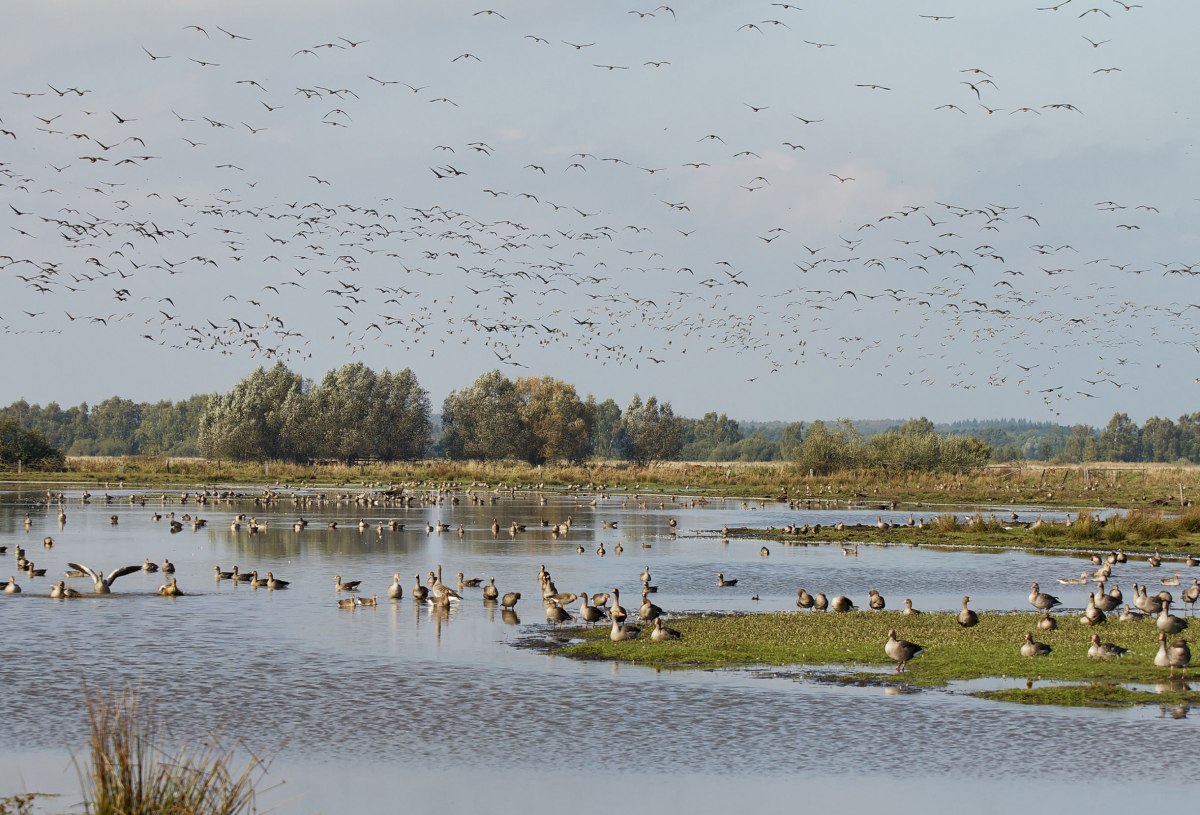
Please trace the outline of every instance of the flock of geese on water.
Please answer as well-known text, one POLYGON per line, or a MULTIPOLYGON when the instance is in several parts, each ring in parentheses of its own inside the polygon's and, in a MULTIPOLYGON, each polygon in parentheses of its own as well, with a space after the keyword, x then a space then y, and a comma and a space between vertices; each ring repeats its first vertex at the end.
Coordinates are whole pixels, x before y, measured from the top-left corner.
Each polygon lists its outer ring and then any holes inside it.
MULTIPOLYGON (((1185 639, 1167 640, 1188 628, 1188 621, 1170 612, 1174 597, 1165 588, 1152 595, 1145 584, 1133 584, 1133 599, 1127 604, 1119 585, 1105 591, 1114 566, 1129 560, 1122 549, 1103 556, 1091 554, 1096 571, 1058 580, 1063 585, 1097 584, 1078 620, 1084 626, 1102 625, 1114 611, 1118 620, 1133 621, 1154 616, 1159 644, 1153 664, 1186 674, 1192 656, 1185 639)), ((576 620, 566 607, 578 601, 577 620, 589 626, 607 620, 610 624, 609 638, 615 642, 638 639, 644 629, 629 622, 630 613, 620 603, 620 590, 614 586, 610 593, 560 592, 543 564, 537 573, 546 621, 555 626, 576 620)), ((462 601, 464 589, 482 587, 483 601, 512 613, 523 594, 511 590, 501 595, 493 575, 485 586, 481 578, 467 578, 463 572, 457 572, 457 589, 445 584, 440 563, 423 581, 418 573, 411 591, 412 600, 445 610, 462 601)), ((156 591, 160 596, 183 596, 169 558, 160 565, 146 558, 142 564, 122 566, 107 573, 77 562, 68 562, 67 578, 90 578, 94 595, 111 594, 113 582, 126 574, 162 572, 170 578, 156 591)), ((649 637, 653 642, 680 639, 680 632, 663 624, 664 610, 648 597, 657 591, 648 564, 640 574, 641 602, 636 611, 639 622, 651 625, 649 637)), ((830 598, 823 591, 812 594, 802 587, 797 592, 796 606, 803 611, 846 613, 859 609, 849 597, 840 594, 830 598)), ((243 573, 236 564, 228 572, 214 566, 214 579, 273 591, 287 589, 291 582, 253 570, 243 573)), ((900 638, 894 628, 889 630, 883 652, 896 663, 897 674, 905 670, 909 661, 923 653, 924 646, 900 638)), ((1050 613, 1063 602, 1033 582, 1027 602, 1043 614, 1036 624, 1039 630, 1056 630, 1059 621, 1050 613)), ((379 597, 359 595, 362 581, 334 577, 334 591, 349 595, 336 603, 342 609, 377 606, 379 597)), ((1130 650, 1092 634, 1087 654, 1094 659, 1120 658, 1130 650)), ((1033 632, 1027 632, 1019 649, 1023 657, 1050 656, 1052 646, 1034 639, 1033 632)), ((29 560, 25 549, 18 545, 15 552, 16 568, 32 579, 46 576, 46 571, 29 560)), ((969 607, 971 596, 964 596, 955 622, 965 629, 979 624, 980 615, 969 607)), ((51 586, 48 597, 55 599, 79 598, 86 595, 61 580, 51 586)), ((1180 592, 1180 599, 1193 613, 1200 596, 1200 580, 1196 579, 1180 592)), ((172 533, 180 531, 184 521, 190 521, 195 531, 206 526, 204 519, 186 514, 176 521, 173 511, 167 515, 172 533)), ((245 522, 250 533, 265 530, 266 525, 239 513, 231 523, 231 531, 238 532, 245 522)), ((389 600, 403 599, 404 592, 399 572, 385 591, 389 600)), ((886 601, 877 589, 868 590, 868 608, 879 611, 886 609, 886 601)), ((553 537, 566 536, 573 521, 570 515, 552 528, 553 537)), ((402 529, 404 525, 394 520, 378 521, 377 532, 402 529)), ((14 575, 0 589, 10 595, 23 592, 14 575)), ((736 586, 739 579, 727 577, 718 572, 716 585, 722 589, 736 586)), ((1165 587, 1182 585, 1179 571, 1160 581, 1165 587)), ((57 520, 61 531, 66 526, 66 513, 59 495, 57 520)), ((910 598, 904 598, 903 616, 919 615, 910 598)), ((1157 548, 1145 561, 1152 567, 1159 567, 1163 560, 1157 548)), ((426 524, 426 533, 448 531, 451 524, 426 524)), ((513 520, 508 531, 514 537, 527 527, 513 520)), ((297 533, 309 522, 301 516, 291 527, 297 533)), ((47 534, 42 543, 50 551, 57 541, 47 534)), ((1200 566, 1200 561, 1190 554, 1185 562, 1188 567, 1200 566)), ((490 529, 496 538, 502 529, 495 518, 490 529)), ((28 533, 32 525, 32 517, 26 513, 23 524, 28 533)), ((857 555, 857 545, 843 548, 843 554, 857 555)), ((361 533, 371 526, 362 518, 357 525, 361 533)), ((144 498, 130 495, 130 504, 144 503, 144 498)), ((155 511, 150 518, 156 523, 165 516, 155 511)), ((602 528, 616 528, 615 521, 605 521, 602 528)), ((672 537, 678 521, 669 519, 672 537)), ((118 525, 118 515, 111 515, 109 524, 118 525)), ((456 529, 460 539, 465 533, 461 523, 456 529)), ((728 527, 722 527, 722 538, 728 540, 728 527)), ((759 554, 769 556, 769 549, 763 545, 759 554)), ((876 526, 892 526, 877 518, 876 526)), ((799 534, 799 526, 784 530, 799 534)), ((7 553, 7 545, 0 545, 0 554, 7 553)), ((85 491, 82 501, 87 504, 90 496, 85 491)), ((601 542, 595 553, 605 553, 601 542)))

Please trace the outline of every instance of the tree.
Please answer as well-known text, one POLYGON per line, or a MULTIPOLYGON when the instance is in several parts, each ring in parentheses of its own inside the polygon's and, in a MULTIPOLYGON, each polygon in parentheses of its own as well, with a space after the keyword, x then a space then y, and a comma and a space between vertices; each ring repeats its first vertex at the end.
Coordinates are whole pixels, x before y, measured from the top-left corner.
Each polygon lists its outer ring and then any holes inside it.
POLYGON ((1140 456, 1140 442, 1138 428, 1126 413, 1116 413, 1101 433, 1097 445, 1100 456, 1106 460, 1124 462, 1137 461, 1140 456))
POLYGON ((805 427, 803 422, 794 422, 786 425, 781 432, 779 444, 781 458, 788 461, 796 461, 801 454, 805 427))
POLYGON ((1092 428, 1086 425, 1076 425, 1071 427, 1067 438, 1059 455, 1064 462, 1079 463, 1097 460, 1097 447, 1095 434, 1092 428))
POLYGON ((559 459, 574 463, 582 462, 590 453, 591 441, 587 409, 576 393, 574 386, 552 377, 524 377, 514 383, 520 400, 522 421, 528 432, 529 447, 526 457, 530 463, 540 464, 548 460, 559 459))
POLYGON ((138 452, 135 436, 142 419, 140 406, 132 401, 114 396, 93 406, 90 416, 91 428, 95 438, 95 454, 109 456, 130 454, 135 456, 138 452))
POLYGON ((523 422, 521 400, 515 385, 496 369, 480 376, 466 390, 452 392, 444 399, 442 417, 443 430, 442 449, 444 454, 454 459, 496 459, 509 458, 526 459, 530 447, 528 427, 523 422))
POLYGON ((304 450, 310 455, 344 461, 372 457, 390 460, 422 457, 428 443, 430 428, 428 393, 420 387, 411 369, 393 373, 386 370, 377 374, 362 363, 353 363, 328 372, 319 384, 306 395, 294 392, 280 409, 285 421, 285 436, 289 446, 297 452, 304 450))
POLYGON ((590 393, 584 404, 590 430, 589 446, 592 455, 607 459, 619 455, 615 446, 615 439, 619 432, 621 419, 621 408, 610 398, 598 403, 590 393))
POLYGON ((16 419, 4 418, 0 420, 0 464, 10 466, 19 465, 25 467, 48 469, 61 469, 63 465, 63 456, 61 452, 47 443, 40 432, 24 430, 16 419))
POLYGON ((1175 424, 1169 419, 1154 417, 1149 417, 1143 425, 1140 432, 1141 450, 1141 459, 1145 461, 1164 462, 1173 462, 1180 457, 1179 435, 1175 424))
POLYGON ((285 442, 284 406, 289 396, 303 393, 306 386, 303 378, 289 370, 280 362, 269 370, 260 367, 239 382, 227 394, 214 396, 208 401, 200 418, 199 440, 201 451, 209 457, 225 457, 237 460, 261 460, 293 457, 285 442))
POLYGON ((676 458, 682 449, 682 431, 681 420, 674 416, 670 403, 658 404, 656 397, 651 396, 643 403, 636 393, 622 415, 618 446, 624 457, 641 466, 645 466, 654 460, 670 460, 676 458))

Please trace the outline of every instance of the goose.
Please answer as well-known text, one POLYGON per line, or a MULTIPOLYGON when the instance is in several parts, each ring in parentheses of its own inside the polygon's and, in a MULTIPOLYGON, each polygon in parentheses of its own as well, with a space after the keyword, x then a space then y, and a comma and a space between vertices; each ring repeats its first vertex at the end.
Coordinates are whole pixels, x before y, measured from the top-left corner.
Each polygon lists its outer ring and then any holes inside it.
POLYGON ((649 566, 647 564, 640 575, 640 579, 643 584, 649 584, 652 579, 649 566))
POLYGON ((769 557, 770 553, 769 549, 765 545, 760 548, 759 553, 761 557, 769 557))
POLYGON ((1079 578, 1059 578, 1058 583, 1062 585, 1085 585, 1089 582, 1090 578, 1089 574, 1085 572, 1081 573, 1079 578))
POLYGON ((586 548, 582 544, 578 544, 576 548, 577 554, 586 554, 586 548))
POLYGON ((273 572, 268 571, 266 581, 265 587, 271 590, 283 590, 288 588, 290 584, 290 581, 279 579, 274 577, 273 572))
POLYGON ((233 579, 233 571, 222 571, 219 566, 214 566, 214 572, 215 578, 217 581, 233 579))
POLYGON ((483 596, 485 601, 494 601, 498 599, 499 593, 495 585, 495 578, 493 575, 489 581, 488 585, 483 588, 483 596))
POLYGON ((1160 632, 1170 635, 1176 634, 1182 631, 1188 627, 1188 622, 1184 619, 1169 613, 1170 601, 1164 601, 1160 612, 1156 620, 1156 626, 1160 632))
POLYGON ((602 557, 606 555, 606 550, 603 543, 600 543, 597 547, 596 552, 595 552, 597 556, 602 557))
POLYGON ((599 608, 604 609, 607 613, 607 607, 610 600, 610 596, 609 593, 594 593, 591 597, 592 604, 599 608))
POLYGON ((10 579, 3 589, 4 593, 14 594, 22 591, 21 587, 15 582, 15 575, 10 577, 10 579))
POLYGON ((653 628, 650 634, 651 641, 664 641, 676 639, 683 637, 679 631, 665 626, 660 618, 655 617, 653 621, 653 628))
POLYGON ((611 592, 613 603, 608 616, 615 622, 624 622, 627 617, 627 611, 619 604, 619 590, 614 587, 611 592))
POLYGON ((54 538, 51 536, 46 536, 43 540, 43 544, 44 548, 51 548, 54 546, 55 542, 54 538))
POLYGON ((854 544, 853 546, 849 547, 842 547, 843 556, 851 556, 858 557, 858 545, 854 544))
POLYGON ((904 608, 901 614, 908 616, 917 615, 923 613, 919 610, 914 608, 910 598, 905 598, 904 603, 904 608))
POLYGON ((639 609, 639 619, 643 621, 648 621, 656 619, 663 614, 662 608, 654 604, 649 601, 647 592, 643 590, 642 599, 642 603, 639 609))
POLYGON ((1096 606, 1094 593, 1089 593, 1089 600, 1087 606, 1080 618, 1081 624, 1090 625, 1097 625, 1106 621, 1106 614, 1096 606))
POLYGON ((65 585, 65 581, 60 581, 51 587, 50 593, 50 597, 56 599, 78 598, 83 596, 80 592, 65 585))
POLYGON ((890 629, 884 649, 887 656, 897 662, 896 672, 899 673, 904 671, 908 662, 923 652, 923 647, 908 641, 898 639, 895 629, 890 629))
POLYGON ((166 574, 173 574, 176 569, 175 565, 168 559, 164 559, 163 563, 161 567, 161 571, 166 574))
POLYGON ((239 567, 235 565, 232 570, 232 580, 234 583, 243 582, 250 582, 252 579, 252 573, 243 573, 239 571, 239 567))
POLYGON ((604 612, 595 606, 590 604, 588 594, 585 592, 579 595, 580 607, 578 613, 580 619, 584 622, 590 625, 605 618, 604 612))
POLYGON ((632 625, 620 623, 616 617, 613 617, 609 636, 610 640, 616 642, 635 639, 642 633, 640 628, 632 625))
POLYGON ((429 592, 429 590, 421 581, 419 574, 415 576, 415 583, 411 593, 414 600, 420 602, 426 600, 429 592))
POLYGON ((1049 612, 1045 612, 1043 617, 1039 618, 1037 622, 1037 627, 1041 630, 1057 630, 1057 622, 1054 618, 1050 616, 1049 612))
POLYGON ((797 598, 796 603, 797 607, 804 609, 811 609, 814 604, 814 598, 803 588, 799 588, 797 594, 797 598))
POLYGON ((118 578, 124 575, 142 571, 140 565, 133 565, 117 568, 106 577, 103 571, 94 571, 89 567, 76 563, 71 562, 67 565, 93 579, 93 591, 98 594, 106 594, 111 592, 111 584, 118 578))
POLYGON ((1200 582, 1194 577, 1192 584, 1181 592, 1181 600, 1190 607, 1193 612, 1198 601, 1200 601, 1200 582))
POLYGON ((1116 562, 1122 564, 1127 563, 1127 555, 1124 553, 1123 548, 1117 550, 1116 557, 1116 562))
POLYGON ((1185 640, 1176 640, 1168 645, 1166 632, 1159 632, 1159 647, 1154 660, 1154 664, 1159 667, 1171 667, 1171 678, 1174 678, 1175 668, 1182 668, 1184 679, 1186 676, 1187 668, 1191 658, 1190 648, 1185 640))
POLYGON ((28 577, 31 578, 46 576, 47 568, 37 568, 32 561, 26 561, 25 572, 28 577))
POLYGON ((520 599, 522 594, 519 592, 507 592, 501 597, 500 602, 502 609, 509 610, 513 609, 520 599))
POLYGON ((615 554, 619 555, 623 553, 624 549, 623 545, 619 542, 617 542, 613 550, 615 554))
POLYGON ((397 572, 393 577, 393 583, 387 588, 387 595, 389 599, 401 599, 403 596, 403 588, 402 588, 400 575, 397 572))
POLYGON ((868 604, 871 609, 876 610, 883 610, 885 607, 885 601, 883 597, 877 590, 871 589, 869 592, 869 600, 868 604))
POLYGON ((1135 595, 1134 604, 1142 611, 1147 614, 1157 614, 1161 612, 1162 608, 1162 600, 1157 596, 1149 596, 1144 585, 1140 586, 1140 594, 1138 584, 1134 583, 1134 587, 1135 595))
POLYGON ((1154 554, 1148 557, 1147 560, 1148 565, 1154 568, 1161 566, 1161 556, 1157 547, 1156 548, 1154 554))
POLYGON ((971 599, 969 596, 964 596, 962 602, 962 608, 956 618, 957 623, 962 627, 972 627, 978 624, 979 620, 979 616, 975 611, 968 608, 968 604, 971 599))
POLYGON ((1020 648, 1021 655, 1026 657, 1047 656, 1051 653, 1052 649, 1048 644, 1035 641, 1031 632, 1025 634, 1024 642, 1020 648))
POLYGON ((555 625, 572 620, 571 615, 558 602, 552 600, 545 605, 545 615, 548 622, 555 625))
POLYGON ((460 590, 466 587, 479 587, 482 583, 482 578, 474 578, 464 579, 464 573, 462 572, 457 573, 459 590, 460 590))
POLYGON ((823 612, 827 610, 829 602, 824 592, 818 592, 813 599, 813 610, 823 612))
POLYGON ((1135 611, 1127 605, 1126 605, 1119 616, 1119 620, 1126 622, 1137 621, 1144 619, 1145 615, 1139 611, 1135 611))
POLYGON ((1099 584, 1093 600, 1096 607, 1105 612, 1110 612, 1115 610, 1120 604, 1120 598, 1112 596, 1104 591, 1104 583, 1102 580, 1099 584))
POLYGON ((1036 608, 1043 611, 1047 611, 1056 606, 1061 605, 1061 601, 1057 597, 1041 592, 1039 584, 1035 582, 1032 585, 1030 594, 1028 598, 1029 602, 1036 608))
POLYGON ((1091 644, 1088 649, 1087 653, 1090 659, 1104 659, 1108 658, 1119 657, 1127 653, 1129 649, 1110 643, 1101 642, 1099 634, 1092 634, 1091 639, 1091 644))
POLYGON ((357 605, 353 596, 344 598, 338 600, 338 607, 344 609, 354 609, 357 605))
POLYGON ((259 574, 257 570, 253 570, 250 574, 251 578, 249 582, 251 586, 255 589, 267 586, 268 579, 264 577, 259 577, 259 574))
POLYGON ((1181 585, 1181 573, 1177 571, 1172 577, 1159 579, 1161 584, 1167 586, 1177 586, 1181 585))
POLYGON ((337 575, 335 578, 335 591, 341 592, 342 591, 353 592, 358 591, 362 580, 356 580, 343 582, 341 576, 337 575))
POLYGON ((356 605, 372 607, 377 606, 378 596, 373 594, 370 598, 355 596, 352 599, 356 605))
POLYGON ((839 613, 845 613, 856 609, 855 605, 849 598, 843 595, 838 595, 833 598, 829 604, 832 611, 839 613))
POLYGON ((178 596, 184 596, 184 592, 177 586, 177 578, 172 577, 169 582, 158 589, 158 595, 167 596, 173 597, 178 596))
POLYGON ((1114 585, 1106 594, 1111 597, 1119 603, 1123 602, 1123 593, 1118 585, 1114 585))
POLYGON ((725 579, 723 573, 718 573, 717 587, 732 587, 737 585, 739 579, 725 579))

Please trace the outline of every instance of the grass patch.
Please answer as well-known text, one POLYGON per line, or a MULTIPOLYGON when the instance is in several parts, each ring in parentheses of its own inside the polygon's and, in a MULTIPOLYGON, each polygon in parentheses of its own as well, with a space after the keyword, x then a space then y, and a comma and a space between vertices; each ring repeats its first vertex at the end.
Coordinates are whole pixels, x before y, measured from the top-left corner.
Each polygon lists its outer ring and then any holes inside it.
POLYGON ((32 815, 34 808, 34 804, 38 799, 56 797, 48 794, 36 793, 23 793, 0 798, 0 815, 32 815))
POLYGON ((90 763, 81 770, 86 810, 91 815, 235 815, 254 811, 256 785, 265 768, 253 757, 240 769, 234 752, 221 748, 214 737, 195 750, 185 747, 173 750, 168 745, 167 734, 151 705, 143 702, 135 692, 127 691, 106 697, 87 694, 90 731, 90 763))
POLYGON ((1166 689, 1162 692, 1153 692, 1128 688, 1118 684, 1098 683, 1061 685, 1027 688, 1016 688, 982 692, 974 694, 977 698, 1031 705, 1054 705, 1068 707, 1101 707, 1124 708, 1152 704, 1167 706, 1190 705, 1200 703, 1200 692, 1183 689, 1183 683, 1175 683, 1180 687, 1166 689))
POLYGON ((1152 664, 1158 645, 1154 621, 1111 622, 1097 628, 1079 625, 1076 615, 1061 615, 1057 631, 1038 631, 1036 613, 980 613, 980 624, 967 630, 959 626, 951 613, 929 613, 908 617, 899 612, 855 612, 847 614, 801 612, 797 613, 703 616, 674 619, 670 625, 682 632, 683 639, 659 643, 645 640, 611 643, 605 629, 575 631, 584 641, 562 647, 557 653, 577 658, 608 659, 664 668, 710 668, 774 665, 836 666, 889 668, 895 664, 883 654, 888 628, 895 628, 900 638, 921 644, 926 650, 909 664, 904 680, 912 685, 938 686, 951 681, 999 677, 1022 677, 1070 682, 1151 683, 1165 680, 1170 672, 1152 664), (1092 632, 1097 630, 1103 639, 1128 647, 1131 652, 1117 660, 1092 660, 1086 656, 1092 632), (1021 657, 1019 648, 1027 630, 1054 649, 1048 657, 1021 657))

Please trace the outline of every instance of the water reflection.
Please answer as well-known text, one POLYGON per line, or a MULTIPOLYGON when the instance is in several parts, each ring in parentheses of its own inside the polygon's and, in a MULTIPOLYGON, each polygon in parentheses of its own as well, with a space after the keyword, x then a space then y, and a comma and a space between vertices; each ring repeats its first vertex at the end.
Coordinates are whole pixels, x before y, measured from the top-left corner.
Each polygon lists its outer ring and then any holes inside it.
MULTIPOLYGON (((831 545, 775 546, 762 558, 759 541, 720 541, 721 526, 873 522, 876 515, 906 521, 907 511, 799 509, 737 502, 578 496, 505 495, 437 504, 374 507, 334 502, 296 506, 284 500, 265 506, 249 500, 181 505, 176 496, 135 507, 116 489, 110 505, 67 496, 68 523, 60 531, 56 506, 34 506, 41 493, 26 490, 0 499, 0 545, 30 545, 53 533, 55 546, 37 553, 49 570, 18 597, 0 597, 6 651, 0 682, 37 703, 9 706, 0 768, 31 752, 83 744, 82 682, 98 690, 131 685, 149 690, 186 736, 221 726, 288 768, 331 760, 370 792, 358 802, 374 809, 392 800, 376 773, 448 773, 458 787, 463 779, 506 778, 509 799, 537 805, 549 745, 560 777, 611 794, 611 778, 651 800, 711 810, 717 776, 744 796, 791 789, 797 776, 816 789, 835 778, 893 779, 914 767, 944 785, 968 768, 986 780, 1075 780, 1072 768, 1042 759, 1047 754, 1070 755, 1100 727, 1126 747, 1134 789, 1175 777, 1153 758, 1163 739, 1159 710, 1071 711, 982 703, 959 691, 908 693, 895 686, 846 687, 812 680, 803 672, 659 672, 607 663, 578 663, 512 647, 518 640, 550 634, 536 603, 524 613, 483 601, 482 588, 464 587, 462 602, 443 608, 385 596, 393 574, 422 575, 442 564, 446 574, 495 575, 499 591, 541 597, 536 575, 543 566, 563 588, 638 595, 643 568, 653 572, 657 603, 669 611, 794 610, 797 585, 866 603, 866 589, 876 587, 896 606, 907 595, 923 610, 956 610, 966 588, 980 610, 1024 608, 1030 582, 1091 568, 1085 557, 1053 558, 1018 552, 971 553, 896 546, 861 546, 856 558, 831 545), (163 576, 137 573, 122 577, 113 594, 55 603, 40 598, 70 561, 115 566, 170 558, 186 595, 168 602, 155 594, 163 576), (338 573, 363 580, 363 594, 379 594, 381 605, 340 612, 331 579, 338 573), (292 580, 283 593, 213 578, 213 565, 229 568, 292 580), (200 515, 209 523, 170 534, 168 513, 200 515), (1010 734, 1035 730, 1043 735, 1039 751, 1030 751, 1010 734), (735 588, 716 587, 715 573, 739 580, 735 588), (254 535, 245 528, 251 516, 266 526, 254 535), (607 749, 573 750, 568 745, 600 743, 607 749), (654 775, 647 775, 646 749, 653 755, 654 775), (118 526, 108 519, 122 501, 118 526)), ((283 809, 296 812, 339 810, 299 768, 288 778, 302 787, 283 809)), ((1113 576, 1144 583, 1150 567, 1130 562, 1113 576)), ((1086 587, 1063 587, 1064 605, 1083 607, 1086 587)))

